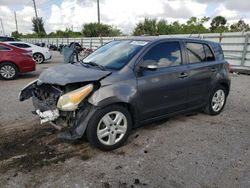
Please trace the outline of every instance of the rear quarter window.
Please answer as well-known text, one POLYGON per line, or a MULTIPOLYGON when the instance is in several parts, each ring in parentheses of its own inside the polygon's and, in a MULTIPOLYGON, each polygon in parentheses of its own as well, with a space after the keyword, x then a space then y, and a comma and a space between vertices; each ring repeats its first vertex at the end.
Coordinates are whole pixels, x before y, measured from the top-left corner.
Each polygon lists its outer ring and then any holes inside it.
POLYGON ((221 44, 213 44, 213 50, 215 54, 217 60, 220 61, 224 60, 224 54, 222 49, 220 45, 221 44))
POLYGON ((11 49, 4 46, 0 46, 0 51, 7 51, 11 50, 11 49))

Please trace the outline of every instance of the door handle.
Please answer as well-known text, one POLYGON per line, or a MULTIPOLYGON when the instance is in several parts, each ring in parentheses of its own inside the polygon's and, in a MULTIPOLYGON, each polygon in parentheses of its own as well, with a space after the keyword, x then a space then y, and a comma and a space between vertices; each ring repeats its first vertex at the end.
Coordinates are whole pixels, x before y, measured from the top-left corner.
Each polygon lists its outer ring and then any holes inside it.
POLYGON ((216 68, 214 67, 212 67, 211 70, 211 72, 216 72, 216 68))
POLYGON ((189 74, 185 72, 181 72, 178 77, 182 79, 187 77, 188 75, 189 74))

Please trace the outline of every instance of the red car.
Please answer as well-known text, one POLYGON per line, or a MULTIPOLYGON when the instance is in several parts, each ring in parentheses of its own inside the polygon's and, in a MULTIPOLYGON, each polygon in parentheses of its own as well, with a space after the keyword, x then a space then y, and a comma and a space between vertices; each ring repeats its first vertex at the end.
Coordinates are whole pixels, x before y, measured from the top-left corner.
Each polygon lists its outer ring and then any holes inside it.
POLYGON ((35 62, 32 57, 32 52, 10 45, 3 43, 0 42, 0 78, 7 80, 15 79, 20 73, 25 73, 30 72, 35 70, 36 63, 35 62))

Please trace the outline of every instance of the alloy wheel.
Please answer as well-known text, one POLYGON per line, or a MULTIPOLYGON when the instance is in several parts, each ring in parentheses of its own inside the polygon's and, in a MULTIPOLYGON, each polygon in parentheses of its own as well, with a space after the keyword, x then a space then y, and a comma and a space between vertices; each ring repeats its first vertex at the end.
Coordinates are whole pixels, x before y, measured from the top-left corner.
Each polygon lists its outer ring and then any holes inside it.
POLYGON ((12 78, 16 75, 16 71, 14 67, 10 65, 5 65, 1 67, 0 72, 1 76, 7 79, 11 79, 12 78))
POLYGON ((42 54, 34 54, 33 57, 35 59, 36 63, 40 64, 41 63, 43 62, 43 58, 42 54))
POLYGON ((112 111, 103 116, 102 118, 99 122, 97 128, 97 136, 99 140, 102 144, 110 146, 115 144, 117 143, 123 138, 127 131, 128 127, 128 123, 126 118, 124 114, 118 111, 112 111))
POLYGON ((221 89, 220 89, 216 91, 212 99, 212 107, 215 112, 216 112, 220 111, 223 107, 225 102, 225 92, 221 89))

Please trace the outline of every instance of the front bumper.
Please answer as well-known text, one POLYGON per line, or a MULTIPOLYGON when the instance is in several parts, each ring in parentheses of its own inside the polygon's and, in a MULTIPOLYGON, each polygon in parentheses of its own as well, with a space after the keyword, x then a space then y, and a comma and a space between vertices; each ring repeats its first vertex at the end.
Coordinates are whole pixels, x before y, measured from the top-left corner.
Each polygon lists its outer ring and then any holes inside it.
POLYGON ((60 116, 59 111, 58 109, 53 110, 49 110, 42 112, 38 109, 37 108, 36 113, 40 118, 40 123, 42 124, 48 122, 54 121, 55 120, 60 116))

